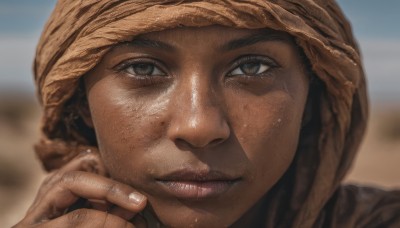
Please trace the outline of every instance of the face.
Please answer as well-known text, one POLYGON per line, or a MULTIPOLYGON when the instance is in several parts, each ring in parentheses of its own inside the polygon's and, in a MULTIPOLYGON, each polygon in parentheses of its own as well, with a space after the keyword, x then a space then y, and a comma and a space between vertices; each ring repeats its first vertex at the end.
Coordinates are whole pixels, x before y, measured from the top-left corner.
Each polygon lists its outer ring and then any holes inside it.
POLYGON ((251 30, 212 26, 200 28, 179 28, 137 36, 132 42, 116 45, 85 78, 86 87, 92 123, 95 130, 101 155, 111 177, 136 188, 147 196, 152 212, 164 225, 176 227, 225 227, 257 214, 257 205, 289 167, 296 151, 308 89, 308 79, 297 47, 288 35, 270 30, 251 30))

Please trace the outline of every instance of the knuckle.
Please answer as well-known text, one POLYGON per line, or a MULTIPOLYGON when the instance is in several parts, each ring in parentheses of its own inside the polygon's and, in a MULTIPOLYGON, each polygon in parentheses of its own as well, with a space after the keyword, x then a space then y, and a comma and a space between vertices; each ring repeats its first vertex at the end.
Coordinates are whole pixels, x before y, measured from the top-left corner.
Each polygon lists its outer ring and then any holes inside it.
POLYGON ((119 188, 118 184, 114 183, 111 183, 108 187, 107 185, 106 193, 106 197, 110 196, 115 195, 121 192, 120 188, 119 188))
POLYGON ((59 182, 63 185, 69 185, 79 181, 79 180, 81 177, 81 172, 75 171, 68 171, 70 172, 66 172, 62 174, 59 180, 59 182))
POLYGON ((68 227, 76 227, 80 224, 84 223, 88 216, 88 210, 86 209, 78 209, 73 211, 66 215, 68 216, 67 220, 70 226, 68 227))
POLYGON ((42 185, 47 185, 52 182, 52 181, 54 178, 55 174, 48 174, 50 175, 46 176, 42 183, 42 185))
POLYGON ((42 182, 37 194, 37 198, 40 197, 44 196, 54 185, 55 184, 60 180, 61 176, 60 172, 57 171, 57 172, 52 173, 45 177, 44 181, 42 182))
POLYGON ((47 186, 52 184, 56 181, 60 179, 62 177, 62 173, 61 172, 57 170, 57 171, 51 173, 47 176, 45 178, 43 182, 42 181, 42 186, 47 186))

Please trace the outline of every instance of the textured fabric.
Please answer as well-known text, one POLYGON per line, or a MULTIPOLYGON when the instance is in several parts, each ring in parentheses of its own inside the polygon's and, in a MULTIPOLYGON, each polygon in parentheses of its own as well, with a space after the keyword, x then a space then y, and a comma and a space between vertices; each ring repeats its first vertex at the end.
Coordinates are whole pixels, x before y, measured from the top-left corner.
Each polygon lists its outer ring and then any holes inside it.
MULTIPOLYGON (((47 170, 58 168, 74 157, 79 152, 96 146, 95 140, 87 138, 79 124, 79 115, 74 114, 73 109, 75 103, 82 99, 79 95, 80 78, 98 63, 104 54, 115 44, 131 40, 139 34, 182 26, 198 27, 217 24, 226 26, 242 28, 269 28, 286 32, 292 35, 308 59, 313 73, 319 81, 319 85, 308 101, 314 103, 311 123, 302 132, 295 160, 284 176, 269 194, 266 212, 266 227, 322 227, 327 224, 332 227, 356 227, 355 224, 365 224, 355 219, 336 218, 357 215, 342 213, 339 209, 343 207, 340 195, 356 198, 357 194, 344 194, 340 183, 351 164, 364 132, 368 113, 368 105, 364 73, 358 48, 352 35, 350 26, 336 3, 331 0, 246 0, 242 1, 224 0, 197 1, 141 0, 87 0, 83 1, 60 0, 46 25, 38 46, 34 66, 35 79, 41 103, 43 105, 42 138, 35 148, 38 155, 47 170)), ((400 206, 397 199, 397 211, 400 206)), ((394 206, 387 206, 393 210, 394 206)))

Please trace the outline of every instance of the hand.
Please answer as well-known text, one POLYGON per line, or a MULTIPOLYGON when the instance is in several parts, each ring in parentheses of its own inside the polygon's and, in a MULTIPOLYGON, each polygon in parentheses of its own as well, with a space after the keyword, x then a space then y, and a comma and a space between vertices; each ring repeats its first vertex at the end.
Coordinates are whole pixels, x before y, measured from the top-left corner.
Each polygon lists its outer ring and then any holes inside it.
POLYGON ((147 201, 146 197, 129 186, 105 177, 105 168, 99 157, 96 153, 87 153, 79 156, 61 169, 54 172, 47 177, 40 188, 35 200, 32 205, 28 210, 26 215, 15 227, 105 227, 147 227, 146 222, 142 216, 137 214, 143 210, 146 205, 147 201))

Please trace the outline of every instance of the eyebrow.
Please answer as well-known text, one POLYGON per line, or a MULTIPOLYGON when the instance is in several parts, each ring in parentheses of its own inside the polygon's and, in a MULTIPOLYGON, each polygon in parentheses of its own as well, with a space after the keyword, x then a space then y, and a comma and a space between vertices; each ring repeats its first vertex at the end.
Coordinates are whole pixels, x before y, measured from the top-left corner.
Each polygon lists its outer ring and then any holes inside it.
MULTIPOLYGON (((287 43, 290 42, 288 37, 276 32, 264 31, 265 32, 253 34, 246 37, 233 40, 227 43, 222 45, 219 49, 222 51, 229 51, 252 45, 261 42, 274 41, 278 41, 287 43)), ((130 46, 149 48, 163 49, 169 51, 175 50, 175 47, 167 43, 161 41, 153 40, 142 37, 138 37, 127 43, 130 46)))
POLYGON ((162 49, 170 51, 174 49, 174 47, 166 43, 160 41, 152 40, 140 37, 138 37, 129 42, 126 42, 131 46, 147 48, 153 48, 162 49))
POLYGON ((275 41, 283 42, 288 43, 290 42, 288 37, 282 35, 282 34, 269 31, 267 32, 257 33, 246 37, 234 40, 231 41, 226 44, 223 45, 220 49, 224 51, 229 51, 247 46, 249 46, 260 42, 275 41))

